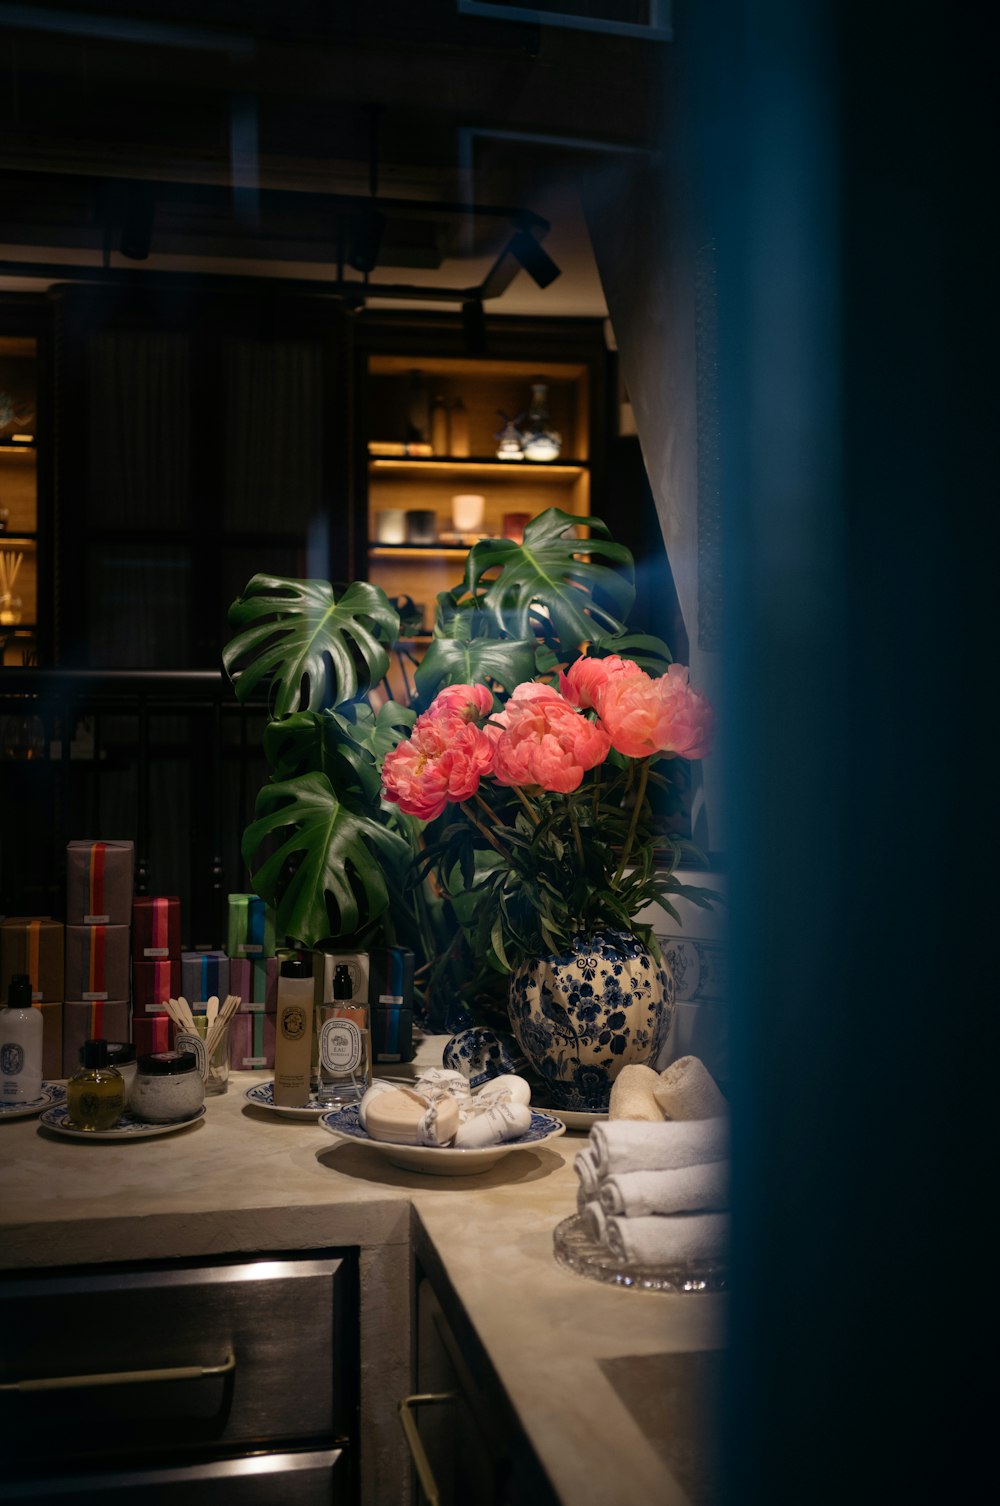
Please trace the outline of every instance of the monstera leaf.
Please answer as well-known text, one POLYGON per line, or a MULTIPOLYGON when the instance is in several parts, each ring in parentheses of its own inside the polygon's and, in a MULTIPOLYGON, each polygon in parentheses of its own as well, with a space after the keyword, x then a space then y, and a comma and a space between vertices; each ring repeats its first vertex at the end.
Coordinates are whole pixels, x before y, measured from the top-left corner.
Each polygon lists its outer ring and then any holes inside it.
POLYGON ((318 711, 354 698, 386 674, 389 662, 387 650, 398 634, 398 615, 381 589, 366 582, 352 582, 337 598, 329 582, 255 575, 229 611, 229 625, 240 630, 223 651, 223 661, 240 701, 245 701, 262 685, 269 687, 272 714, 278 718, 299 710, 318 711))
POLYGON ((613 655, 632 660, 652 676, 657 677, 666 672, 673 659, 668 645, 661 639, 653 635, 624 631, 595 635, 588 650, 591 656, 607 657, 613 655))
POLYGON ((426 705, 444 685, 480 683, 491 679, 511 693, 518 684, 534 677, 537 640, 512 640, 435 636, 416 671, 415 680, 421 703, 426 705))
POLYGON ((415 712, 391 700, 382 706, 376 714, 366 702, 347 703, 336 711, 295 713, 268 725, 263 736, 263 747, 274 781, 285 781, 309 772, 322 772, 341 795, 354 791, 377 809, 381 798, 381 766, 385 755, 407 734, 415 719, 415 712))
POLYGON ((245 830, 242 846, 243 857, 251 868, 255 890, 276 908, 276 931, 311 947, 330 937, 349 937, 385 911, 390 898, 377 852, 390 863, 408 863, 410 847, 399 835, 377 821, 348 807, 335 793, 326 775, 311 772, 294 780, 265 786, 258 795, 255 820, 245 830), (254 856, 266 838, 289 828, 280 845, 254 870, 254 856))
POLYGON ((465 587, 491 615, 501 631, 515 639, 526 639, 540 630, 555 638, 567 653, 602 632, 619 632, 635 598, 629 549, 612 541, 607 527, 600 519, 574 516, 552 507, 527 524, 521 545, 507 539, 484 539, 472 547, 467 560, 465 587), (576 524, 589 525, 590 535, 586 540, 567 535, 576 524), (483 580, 494 571, 500 571, 495 579, 483 580), (606 607, 595 593, 611 604, 606 607))

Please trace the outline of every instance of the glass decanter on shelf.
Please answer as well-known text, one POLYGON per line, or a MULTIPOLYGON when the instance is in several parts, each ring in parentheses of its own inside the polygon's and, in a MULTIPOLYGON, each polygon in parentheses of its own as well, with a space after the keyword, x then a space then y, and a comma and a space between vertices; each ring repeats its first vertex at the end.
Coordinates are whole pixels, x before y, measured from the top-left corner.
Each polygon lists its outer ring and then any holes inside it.
POLYGON ((550 428, 547 404, 547 383, 533 383, 531 400, 528 411, 526 431, 522 441, 523 454, 528 460, 546 462, 558 458, 561 448, 561 435, 550 428))

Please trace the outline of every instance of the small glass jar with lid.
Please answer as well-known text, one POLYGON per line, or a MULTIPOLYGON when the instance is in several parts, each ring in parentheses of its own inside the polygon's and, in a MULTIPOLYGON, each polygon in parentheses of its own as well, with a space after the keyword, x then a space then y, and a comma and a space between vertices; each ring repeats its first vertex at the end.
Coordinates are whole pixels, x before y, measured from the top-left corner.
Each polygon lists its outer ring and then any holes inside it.
POLYGON ((139 1057, 130 1097, 130 1112, 143 1120, 156 1123, 173 1122, 191 1118, 203 1104, 205 1091, 203 1079, 195 1053, 168 1051, 139 1057))

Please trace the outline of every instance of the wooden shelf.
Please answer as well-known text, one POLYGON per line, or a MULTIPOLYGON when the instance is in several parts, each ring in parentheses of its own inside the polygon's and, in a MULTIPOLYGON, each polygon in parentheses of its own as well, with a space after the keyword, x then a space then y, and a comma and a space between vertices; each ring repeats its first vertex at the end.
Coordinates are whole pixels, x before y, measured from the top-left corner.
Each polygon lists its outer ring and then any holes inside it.
POLYGON ((37 449, 37 443, 34 439, 26 441, 15 440, 8 438, 0 438, 0 453, 34 453, 37 449))
POLYGON ((516 481, 530 475, 532 484, 549 480, 559 484, 578 478, 587 472, 587 464, 581 461, 535 462, 527 460, 505 462, 490 458, 454 459, 443 457, 413 458, 369 457, 369 470, 373 475, 383 476, 443 478, 461 476, 468 477, 477 476, 493 480, 516 481))
POLYGON ((418 545, 414 544, 402 545, 391 545, 371 543, 369 547, 370 558, 417 559, 447 559, 464 558, 468 553, 468 546, 443 546, 436 544, 418 545))
POLYGON ((0 547, 9 542, 23 543, 31 545, 37 542, 38 537, 37 532, 22 530, 0 530, 0 547))

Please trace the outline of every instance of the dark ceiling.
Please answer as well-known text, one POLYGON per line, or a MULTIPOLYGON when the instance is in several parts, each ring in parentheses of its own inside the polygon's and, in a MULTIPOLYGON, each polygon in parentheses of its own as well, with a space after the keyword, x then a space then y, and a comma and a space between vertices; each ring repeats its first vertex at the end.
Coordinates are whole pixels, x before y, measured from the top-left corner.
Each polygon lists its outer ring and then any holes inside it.
POLYGON ((546 199, 593 162, 654 147, 659 116, 663 42, 457 14, 456 0, 276 3, 107 0, 99 7, 63 0, 57 7, 0 4, 0 44, 7 61, 0 82, 0 256, 7 267, 56 255, 60 264, 98 265, 105 248, 120 266, 124 219, 149 216, 153 254, 260 264, 323 265, 332 277, 356 233, 359 204, 375 190, 384 219, 373 281, 477 284, 518 224, 537 240, 546 239, 546 199))

